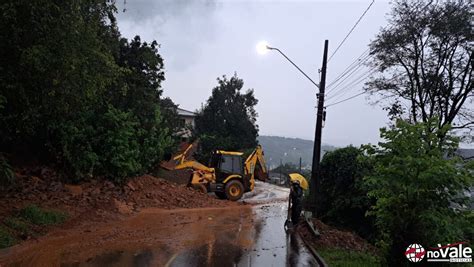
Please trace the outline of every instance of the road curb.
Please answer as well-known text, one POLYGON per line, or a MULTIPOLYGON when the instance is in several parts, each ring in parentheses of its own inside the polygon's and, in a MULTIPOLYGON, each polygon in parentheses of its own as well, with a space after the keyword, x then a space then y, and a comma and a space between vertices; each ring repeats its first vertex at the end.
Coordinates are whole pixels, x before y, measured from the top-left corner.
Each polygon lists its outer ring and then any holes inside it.
POLYGON ((316 252, 316 251, 310 243, 309 245, 309 241, 305 240, 305 239, 298 231, 298 234, 303 241, 306 246, 310 251, 313 255, 319 266, 324 267, 328 267, 328 266, 324 260, 319 253, 316 252))
POLYGON ((310 220, 311 217, 312 219, 312 214, 307 212, 305 212, 304 215, 305 221, 307 225, 315 237, 319 238, 320 236, 320 235, 319 231, 315 228, 313 223, 310 220))
MULTIPOLYGON (((315 258, 319 265, 320 266, 325 267, 329 266, 327 264, 321 256, 309 242, 310 241, 305 240, 305 238, 298 232, 299 235, 301 239, 302 239, 306 246, 311 252, 315 258)), ((318 231, 315 229, 313 224, 309 221, 307 216, 304 216, 304 221, 306 225, 310 230, 310 231, 314 236, 314 237, 318 238, 320 235, 319 231, 318 231)))

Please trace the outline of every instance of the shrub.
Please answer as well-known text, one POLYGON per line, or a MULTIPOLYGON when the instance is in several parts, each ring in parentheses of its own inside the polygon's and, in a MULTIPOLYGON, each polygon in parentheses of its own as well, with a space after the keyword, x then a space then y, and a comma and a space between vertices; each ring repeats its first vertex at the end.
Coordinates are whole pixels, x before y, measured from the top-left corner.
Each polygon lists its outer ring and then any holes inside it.
POLYGON ((66 220, 67 216, 65 213, 57 211, 51 210, 46 210, 39 207, 35 205, 29 205, 19 211, 19 216, 25 220, 33 224, 40 225, 53 225, 62 223, 66 220))
POLYGON ((3 223, 8 227, 16 231, 18 231, 22 233, 29 233, 31 230, 28 224, 24 222, 18 218, 14 217, 8 217, 4 219, 3 223))
POLYGON ((10 165, 7 161, 5 157, 0 153, 0 186, 4 185, 2 186, 8 185, 14 182, 14 178, 15 178, 14 174, 10 165))
POLYGON ((352 229, 364 238, 371 238, 374 228, 374 222, 373 217, 366 217, 366 213, 370 209, 371 201, 367 195, 367 190, 363 183, 363 177, 370 171, 371 167, 361 150, 350 145, 349 147, 334 150, 325 154, 321 162, 321 173, 320 186, 317 196, 317 216, 323 221, 335 226, 352 229))
POLYGON ((110 105, 104 113, 85 114, 81 115, 79 121, 67 123, 59 130, 59 136, 60 144, 55 146, 60 148, 61 159, 65 169, 69 170, 69 174, 77 180, 98 175, 104 176, 115 182, 122 182, 128 177, 143 173, 151 168, 162 159, 164 152, 173 142, 167 128, 162 128, 160 112, 157 106, 154 115, 144 126, 136 116, 129 112, 124 112, 110 105))
POLYGON ((16 242, 15 238, 12 235, 8 230, 0 226, 0 249, 4 248, 9 247, 15 244, 16 242))
POLYGON ((388 262, 394 264, 406 263, 403 253, 409 244, 418 243, 427 246, 434 246, 439 243, 450 243, 465 239, 473 224, 466 223, 468 219, 464 210, 466 199, 463 194, 464 190, 472 186, 473 180, 472 172, 464 168, 453 154, 457 146, 457 139, 445 134, 450 130, 446 127, 439 129, 437 121, 431 121, 414 125, 400 120, 390 129, 381 129, 381 137, 386 140, 377 146, 366 146, 366 152, 375 161, 374 172, 364 179, 369 188, 369 195, 375 198, 376 202, 370 213, 375 216, 378 235, 378 244, 386 254, 388 262))

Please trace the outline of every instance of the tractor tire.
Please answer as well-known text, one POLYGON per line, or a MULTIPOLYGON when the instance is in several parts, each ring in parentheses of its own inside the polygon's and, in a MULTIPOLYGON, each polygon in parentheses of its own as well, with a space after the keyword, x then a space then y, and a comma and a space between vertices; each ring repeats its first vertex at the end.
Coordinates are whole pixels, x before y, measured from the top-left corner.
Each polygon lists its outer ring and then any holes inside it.
POLYGON ((215 192, 216 196, 220 199, 227 199, 226 193, 224 192, 215 192))
POLYGON ((225 184, 225 193, 228 199, 232 201, 236 201, 240 199, 242 196, 244 192, 244 188, 243 183, 238 180, 232 180, 225 184))
POLYGON ((192 188, 204 194, 207 194, 207 189, 205 185, 201 184, 192 184, 192 188))

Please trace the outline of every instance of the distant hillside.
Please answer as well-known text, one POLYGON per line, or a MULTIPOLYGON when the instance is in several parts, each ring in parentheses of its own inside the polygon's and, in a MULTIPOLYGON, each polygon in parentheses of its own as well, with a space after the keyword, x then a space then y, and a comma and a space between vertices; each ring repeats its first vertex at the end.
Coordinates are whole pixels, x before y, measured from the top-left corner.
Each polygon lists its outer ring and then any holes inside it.
MULTIPOLYGON (((313 150, 313 141, 296 138, 290 138, 274 136, 259 136, 258 139, 264 150, 266 162, 271 169, 277 167, 280 163, 280 158, 283 163, 292 163, 299 166, 299 159, 302 158, 302 164, 303 168, 310 168, 311 166, 313 150)), ((337 147, 322 144, 322 155, 326 151, 334 150, 337 147)))

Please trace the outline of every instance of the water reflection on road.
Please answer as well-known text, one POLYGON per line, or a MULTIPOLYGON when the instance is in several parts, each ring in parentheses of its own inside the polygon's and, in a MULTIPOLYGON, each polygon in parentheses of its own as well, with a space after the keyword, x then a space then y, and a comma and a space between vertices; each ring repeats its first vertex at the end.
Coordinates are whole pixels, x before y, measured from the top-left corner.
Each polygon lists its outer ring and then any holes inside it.
POLYGON ((78 231, 74 234, 67 232, 45 236, 36 242, 30 241, 23 245, 0 251, 0 265, 15 266, 317 266, 316 262, 296 234, 286 234, 283 227, 287 212, 286 201, 277 201, 267 204, 219 209, 212 208, 206 209, 164 211, 151 209, 143 211, 135 216, 95 228, 78 231))
POLYGON ((293 233, 286 234, 283 227, 286 211, 286 205, 281 203, 259 206, 254 208, 255 219, 257 219, 251 227, 252 237, 252 245, 248 247, 242 247, 236 246, 232 240, 223 240, 219 238, 211 245, 203 246, 183 251, 172 260, 171 266, 317 266, 316 262, 297 235, 293 233))

